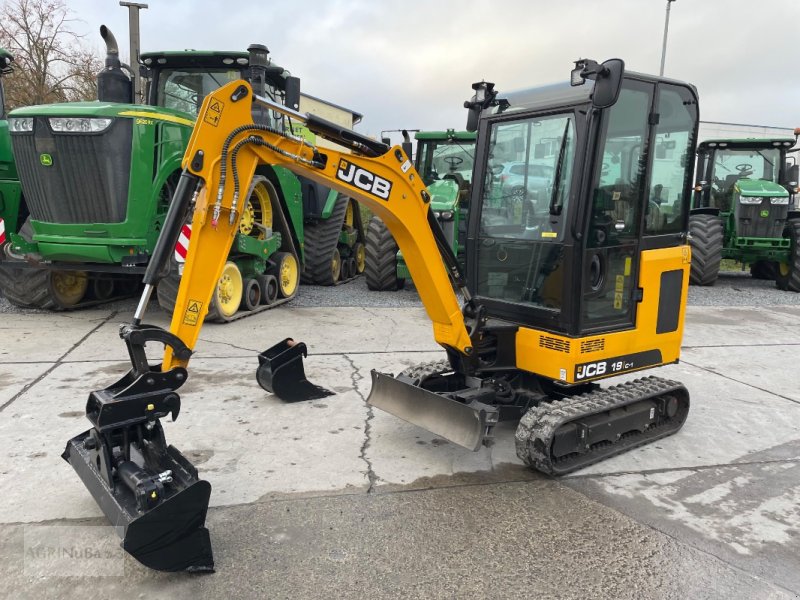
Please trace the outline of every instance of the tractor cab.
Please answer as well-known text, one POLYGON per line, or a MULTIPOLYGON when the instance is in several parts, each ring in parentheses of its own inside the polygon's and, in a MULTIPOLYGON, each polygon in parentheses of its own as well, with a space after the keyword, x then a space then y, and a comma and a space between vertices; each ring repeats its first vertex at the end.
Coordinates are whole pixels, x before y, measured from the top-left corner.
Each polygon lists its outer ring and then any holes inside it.
MULTIPOLYGON (((235 80, 246 79, 251 81, 257 94, 282 102, 295 109, 299 107, 299 80, 291 76, 282 68, 272 64, 268 57, 267 47, 252 45, 249 52, 196 51, 192 50, 145 53, 141 55, 142 73, 146 80, 146 101, 148 105, 174 110, 196 117, 206 96, 221 86, 235 80)), ((279 114, 266 115, 262 119, 275 126, 282 120, 279 114)))
POLYGON ((697 180, 695 186, 694 208, 716 208, 722 212, 739 211, 746 207, 763 204, 762 199, 767 199, 766 205, 786 206, 793 205, 798 179, 798 166, 787 161, 787 154, 795 144, 795 140, 788 138, 775 139, 707 140, 699 144, 697 154, 697 180))

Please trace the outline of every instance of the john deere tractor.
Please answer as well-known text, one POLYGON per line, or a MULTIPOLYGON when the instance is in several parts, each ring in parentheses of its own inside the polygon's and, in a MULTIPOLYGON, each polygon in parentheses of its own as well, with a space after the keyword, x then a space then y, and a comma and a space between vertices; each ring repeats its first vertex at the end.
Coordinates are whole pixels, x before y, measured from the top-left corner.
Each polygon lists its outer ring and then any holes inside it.
POLYGON ((725 139, 704 141, 698 145, 695 190, 689 224, 692 248, 691 283, 697 285, 713 285, 717 279, 722 259, 731 259, 750 265, 750 273, 758 279, 773 279, 779 289, 800 292, 800 212, 797 207, 798 167, 793 158, 787 162, 787 154, 794 151, 797 138, 775 139, 725 139))
POLYGON ((13 55, 0 47, 0 257, 8 238, 6 230, 16 231, 20 220, 24 215, 20 208, 22 194, 12 151, 5 105, 3 78, 11 73, 12 69, 13 55))
MULTIPOLYGON (((415 137, 417 144, 415 159, 415 167, 422 177, 431 195, 431 205, 433 212, 457 256, 462 257, 464 250, 466 218, 476 139, 476 132, 448 130, 442 131, 416 132, 415 137)), ((401 252, 387 227, 377 216, 372 216, 367 229, 365 277, 369 289, 383 291, 401 289, 411 277, 401 252)), ((408 135, 404 132, 406 153, 410 156, 412 148, 408 135)))
MULTIPOLYGON (((300 80, 270 60, 265 46, 253 45, 245 52, 154 52, 140 55, 140 71, 146 79, 146 104, 133 104, 131 78, 119 59, 117 43, 109 29, 100 28, 107 47, 106 67, 98 76, 98 102, 70 103, 28 107, 11 112, 10 121, 12 138, 29 217, 16 234, 11 233, 7 259, 0 267, 0 287, 11 302, 23 306, 65 310, 134 293, 149 261, 181 168, 181 160, 204 96, 233 79, 248 78, 259 94, 299 109, 300 80)), ((240 207, 244 217, 207 318, 225 322, 288 300, 296 293, 306 257, 313 257, 317 264, 327 257, 328 271, 341 275, 342 256, 348 261, 345 274, 356 274, 357 266, 350 269, 357 242, 363 240, 363 229, 354 220, 343 230, 350 199, 301 179, 284 168, 262 167, 249 190, 243 190, 240 207), (325 228, 324 235, 306 236, 304 220, 310 228, 325 228)), ((186 222, 182 242, 158 291, 159 304, 171 311, 181 275, 182 257, 191 238, 191 223, 186 222)), ((255 122, 283 131, 291 126, 282 115, 264 110, 254 115, 255 122)), ((331 278, 309 276, 311 282, 332 283, 331 278)))

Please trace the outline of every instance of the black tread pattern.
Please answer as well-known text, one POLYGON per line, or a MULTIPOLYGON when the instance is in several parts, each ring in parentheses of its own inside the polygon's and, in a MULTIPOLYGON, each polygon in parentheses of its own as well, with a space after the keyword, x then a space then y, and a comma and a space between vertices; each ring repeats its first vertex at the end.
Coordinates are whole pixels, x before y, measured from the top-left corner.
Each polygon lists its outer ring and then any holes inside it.
POLYGON ((376 216, 372 216, 367 229, 365 249, 366 254, 365 275, 368 288, 375 291, 395 291, 403 287, 397 277, 397 264, 396 255, 398 251, 398 246, 391 233, 381 219, 376 216))
POLYGON ((717 279, 720 267, 724 237, 724 225, 720 216, 705 214, 690 215, 689 224, 690 242, 692 254, 690 273, 690 284, 705 286, 713 285, 717 279))
POLYGON ((529 410, 520 420, 515 437, 516 454, 528 466, 552 475, 563 475, 625 451, 677 432, 682 426, 689 412, 689 395, 685 387, 678 382, 655 377, 646 377, 607 388, 541 404, 529 410), (632 404, 646 399, 673 394, 679 398, 679 408, 675 416, 670 419, 664 419, 644 432, 624 436, 615 443, 602 445, 582 454, 573 454, 554 461, 550 451, 555 433, 563 425, 584 417, 632 404))
POLYGON ((752 264, 750 268, 750 273, 753 278, 761 280, 775 280, 778 272, 778 266, 776 261, 760 260, 752 264))
POLYGON ((14 267, 9 260, 4 264, 0 264, 0 289, 2 293, 11 304, 24 308, 33 308, 49 310, 59 310, 51 295, 49 285, 49 270, 41 268, 30 268, 14 267))
POLYGON ((340 193, 335 202, 334 208, 329 218, 312 224, 304 225, 304 258, 305 262, 301 276, 301 282, 312 284, 329 286, 338 283, 332 279, 331 262, 334 250, 336 249, 350 198, 340 193))
POLYGON ((782 276, 779 271, 776 280, 776 284, 779 289, 787 291, 800 292, 800 219, 792 219, 787 222, 784 232, 784 237, 788 237, 791 241, 789 261, 789 271, 788 275, 782 276))
POLYGON ((419 386, 427 378, 434 375, 451 372, 453 371, 448 359, 441 359, 439 360, 426 362, 417 364, 402 371, 399 375, 413 380, 413 385, 419 386))

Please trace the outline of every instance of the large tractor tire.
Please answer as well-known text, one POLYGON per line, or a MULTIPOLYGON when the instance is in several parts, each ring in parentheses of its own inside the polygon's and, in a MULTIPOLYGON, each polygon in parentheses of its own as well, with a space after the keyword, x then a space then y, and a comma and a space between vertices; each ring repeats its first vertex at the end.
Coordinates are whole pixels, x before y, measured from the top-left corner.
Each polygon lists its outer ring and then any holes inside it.
MULTIPOLYGON (((89 287, 89 275, 82 271, 61 271, 42 268, 13 267, 13 261, 18 258, 9 254, 9 261, 0 266, 0 288, 8 301, 17 307, 50 310, 67 310, 77 307, 83 300, 89 287)), ((29 219, 20 228, 19 235, 30 242, 33 238, 33 230, 29 219)))
POLYGON ((754 279, 765 280, 776 280, 778 271, 778 264, 776 261, 760 260, 751 265, 750 270, 751 275, 754 279))
POLYGON ((301 281, 305 283, 330 286, 336 284, 341 276, 341 257, 337 247, 338 242, 350 198, 340 193, 335 202, 334 208, 329 218, 305 226, 304 241, 304 258, 305 262, 301 281))
POLYGON ((779 289, 787 291, 800 292, 800 219, 792 219, 786 225, 784 231, 784 237, 790 239, 790 252, 788 262, 784 262, 778 263, 776 278, 776 285, 779 289))
POLYGON ((395 291, 403 288, 406 280, 397 278, 397 258, 398 246, 387 227, 379 217, 373 216, 369 223, 366 236, 365 276, 368 288, 377 291, 395 291))
POLYGON ((724 239, 724 227, 722 219, 716 215, 702 214, 690 215, 689 223, 690 241, 692 253, 690 276, 690 283, 696 285, 709 286, 714 284, 718 276, 721 262, 724 239))

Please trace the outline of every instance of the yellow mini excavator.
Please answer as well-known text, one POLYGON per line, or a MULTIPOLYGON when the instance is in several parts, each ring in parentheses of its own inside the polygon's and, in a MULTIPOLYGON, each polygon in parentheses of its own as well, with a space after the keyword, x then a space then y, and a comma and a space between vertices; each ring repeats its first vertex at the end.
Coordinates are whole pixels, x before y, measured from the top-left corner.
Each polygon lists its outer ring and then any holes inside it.
MULTIPOLYGON (((212 550, 205 522, 211 487, 184 456, 165 441, 160 419, 180 412, 179 388, 187 379, 187 366, 241 217, 247 191, 262 164, 280 165, 364 203, 386 224, 399 245, 446 359, 412 368, 395 377, 374 371, 369 403, 474 451, 491 443, 494 427, 500 420, 519 420, 515 449, 525 464, 551 474, 562 474, 679 430, 689 410, 688 391, 676 382, 648 376, 601 390, 597 380, 679 361, 691 253, 686 240, 691 174, 699 118, 696 90, 686 83, 627 72, 621 59, 602 62, 578 60, 569 83, 498 96, 492 83, 478 82, 468 103, 468 129, 479 132, 469 211, 466 270, 463 274, 429 206, 431 197, 404 151, 255 95, 247 81, 231 82, 206 97, 184 158, 183 172, 145 278, 146 287, 131 324, 120 327, 133 367, 122 379, 105 389, 91 392, 85 409, 92 428, 69 441, 64 454, 110 520, 122 533, 124 548, 145 565, 162 570, 213 570, 212 550), (189 210, 193 210, 193 236, 169 332, 142 322, 145 309, 189 210), (252 121, 254 106, 273 110, 348 149, 349 153, 311 146, 302 138, 252 121), (147 342, 164 343, 163 363, 150 366, 143 348, 147 342)), ((288 402, 331 393, 306 380, 303 367, 306 345, 286 339, 258 356, 257 381, 288 402)))

